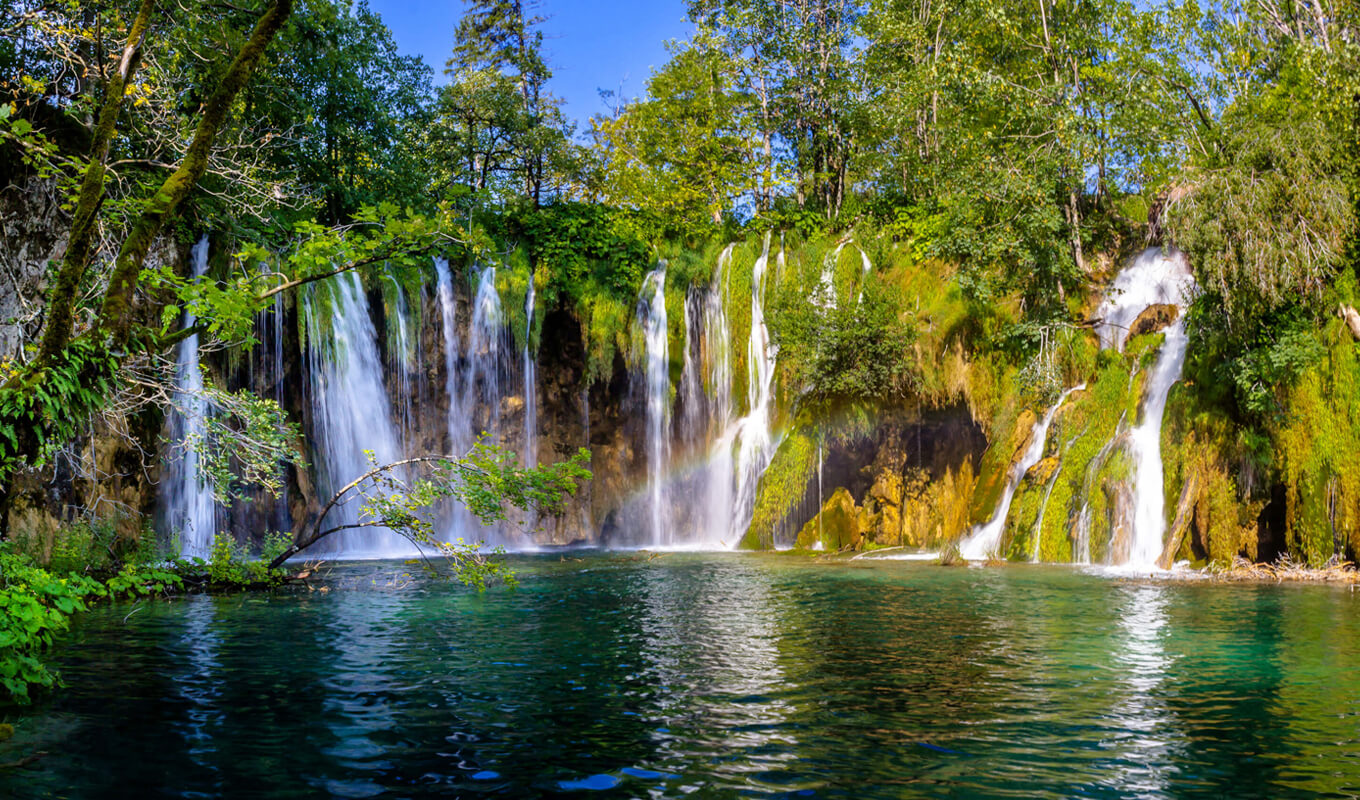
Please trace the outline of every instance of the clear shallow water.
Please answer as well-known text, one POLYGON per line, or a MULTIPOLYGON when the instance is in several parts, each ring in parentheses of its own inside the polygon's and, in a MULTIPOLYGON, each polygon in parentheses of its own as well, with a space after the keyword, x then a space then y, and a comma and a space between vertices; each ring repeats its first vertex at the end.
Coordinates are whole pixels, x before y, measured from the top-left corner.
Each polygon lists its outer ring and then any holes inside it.
POLYGON ((53 700, 17 719, 17 739, 0 747, 0 763, 39 748, 50 753, 35 770, 0 772, 0 797, 530 797, 558 795, 640 797, 1271 797, 1360 795, 1360 595, 1332 587, 1130 583, 1050 567, 948 569, 910 562, 815 564, 797 558, 745 555, 584 553, 515 557, 523 586, 479 595, 439 583, 387 584, 400 566, 370 563, 337 570, 330 593, 221 597, 107 607, 82 617, 56 655, 68 686, 53 700))

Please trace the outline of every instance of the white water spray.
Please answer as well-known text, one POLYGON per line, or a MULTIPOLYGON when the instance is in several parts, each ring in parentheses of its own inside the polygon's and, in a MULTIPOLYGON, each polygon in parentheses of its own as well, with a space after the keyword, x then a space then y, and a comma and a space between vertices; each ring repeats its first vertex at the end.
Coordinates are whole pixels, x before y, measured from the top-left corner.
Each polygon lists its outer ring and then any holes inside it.
POLYGON ((670 417, 669 350, 664 288, 666 274, 664 265, 648 273, 644 280, 636 309, 636 324, 643 337, 643 371, 646 432, 645 443, 648 465, 648 486, 650 521, 650 543, 654 545, 668 545, 672 543, 666 473, 670 455, 670 417))
MULTIPOLYGON (((208 402, 203 393, 203 379, 199 356, 199 336, 195 333, 182 340, 177 349, 174 408, 168 419, 168 437, 174 451, 167 467, 167 474, 161 484, 164 511, 164 527, 170 534, 179 536, 182 558, 207 558, 216 532, 216 504, 211 483, 201 470, 196 446, 206 436, 206 418, 209 411, 208 402)), ((209 240, 205 234, 191 250, 193 280, 197 281, 206 273, 208 266, 209 240)), ((186 329, 197 323, 194 315, 186 312, 184 322, 186 329)))

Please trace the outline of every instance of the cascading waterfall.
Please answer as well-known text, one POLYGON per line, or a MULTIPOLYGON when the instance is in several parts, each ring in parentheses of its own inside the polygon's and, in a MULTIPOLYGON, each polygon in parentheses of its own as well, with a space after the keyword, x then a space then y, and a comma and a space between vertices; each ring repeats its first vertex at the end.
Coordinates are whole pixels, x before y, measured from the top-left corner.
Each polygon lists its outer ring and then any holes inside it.
POLYGON ((1103 346, 1121 350, 1128 336, 1128 328, 1147 307, 1158 303, 1176 305, 1178 313, 1177 320, 1165 330, 1164 341, 1154 366, 1146 379, 1140 422, 1130 431, 1129 448, 1135 461, 1133 542, 1125 566, 1137 570, 1153 570, 1161 553, 1166 526, 1161 438, 1162 421, 1170 389, 1179 380, 1185 360, 1187 344, 1183 312, 1195 286, 1187 261, 1181 253, 1149 247, 1117 276, 1109 294, 1097 313, 1102 321, 1097 329, 1103 346))
MULTIPOLYGON (((168 419, 168 437, 173 451, 167 467, 167 473, 160 486, 165 530, 173 536, 179 536, 181 556, 187 558, 207 558, 216 532, 216 504, 211 483, 201 472, 196 444, 205 437, 208 402, 203 392, 203 379, 199 357, 199 336, 195 333, 182 340, 177 349, 174 408, 168 419)), ((206 274, 208 266, 209 240, 205 234, 192 248, 192 278, 196 281, 206 274)), ((185 313, 184 327, 191 327, 197 322, 194 314, 185 313)))
POLYGON ((772 428, 773 383, 778 349, 771 343, 763 309, 770 240, 767 233, 762 253, 753 266, 751 310, 751 328, 747 351, 747 414, 734 425, 736 464, 736 489, 729 537, 733 540, 748 527, 753 512, 759 480, 773 456, 775 445, 772 428))
POLYGON ((683 403, 681 434, 686 441, 691 443, 711 432, 724 430, 730 422, 732 414, 730 328, 727 315, 727 282, 734 245, 728 245, 720 256, 712 284, 707 287, 693 287, 687 295, 685 309, 686 351, 679 392, 683 403))
MULTIPOLYGON (((460 395, 457 383, 458 356, 461 349, 456 316, 456 294, 447 260, 436 257, 434 261, 436 272, 436 293, 440 305, 444 350, 445 376, 445 391, 451 406, 454 398, 460 395)), ((447 418, 448 434, 451 445, 449 454, 457 454, 452 445, 459 438, 454 429, 462 429, 462 420, 455 420, 451 408, 447 418)))
POLYGON ((393 310, 387 317, 387 328, 390 339, 388 350, 389 360, 388 371, 395 376, 395 395, 400 406, 401 440, 405 446, 409 444, 413 427, 411 371, 407 360, 420 349, 412 342, 408 319, 410 314, 405 290, 393 275, 386 275, 393 287, 393 310))
POLYGON ((1084 383, 1065 391, 1033 428, 1028 446, 1019 462, 1008 476, 998 508, 990 520, 977 528, 960 544, 960 555, 967 560, 985 560, 993 555, 1000 541, 1012 500, 1025 474, 1042 458, 1051 422, 1070 394, 1086 387, 1084 383))
POLYGON ((645 414, 645 446, 648 462, 648 495, 650 518, 649 542, 654 545, 671 545, 670 511, 666 475, 670 458, 670 419, 669 349, 664 289, 666 272, 664 264, 646 274, 636 307, 635 322, 643 340, 643 356, 642 371, 645 414))
POLYGON ((747 414, 734 420, 732 399, 731 336, 727 312, 727 284, 734 247, 728 246, 720 257, 711 288, 691 292, 687 299, 687 345, 680 392, 685 411, 680 430, 686 442, 696 440, 706 430, 712 435, 705 459, 684 481, 684 493, 693 500, 675 509, 672 526, 687 531, 684 545, 725 548, 734 546, 749 525, 761 476, 769 464, 777 443, 772 428, 776 348, 771 344, 764 309, 770 241, 767 236, 762 253, 753 266, 750 337, 747 342, 747 414))
MULTIPOLYGON (((366 295, 359 277, 351 271, 316 285, 302 296, 308 347, 307 359, 312 417, 312 436, 319 473, 320 497, 327 498, 371 469, 368 451, 379 466, 401 459, 400 437, 392 421, 391 409, 384 383, 383 365, 366 295), (322 292, 329 293, 328 308, 322 292)), ((384 528, 351 529, 318 543, 316 550, 346 556, 396 556, 411 553, 415 547, 400 535, 384 528)), ((359 523, 358 501, 337 505, 327 523, 331 525, 359 523)))
POLYGON ((838 299, 835 284, 835 274, 840 254, 846 245, 846 242, 840 242, 824 259, 818 286, 813 295, 813 302, 825 310, 834 310, 837 306, 838 299))
POLYGON ((1188 339, 1182 317, 1166 330, 1164 342, 1156 363, 1148 377, 1141 421, 1131 432, 1130 444, 1136 459, 1134 493, 1135 513, 1132 547, 1127 566, 1138 569, 1154 569, 1163 547, 1163 537, 1166 529, 1163 468, 1161 449, 1161 431, 1164 413, 1171 386, 1180 379, 1185 359, 1188 339))
MULTIPOLYGON (((1034 533, 1034 539, 1031 562, 1036 563, 1041 562, 1042 548, 1042 535, 1043 525, 1048 504, 1061 472, 1061 459, 1080 436, 1080 431, 1078 434, 1072 437, 1064 444, 1060 453, 1059 468, 1055 469, 1047 482, 1033 529, 1034 533)), ((1085 384, 1081 384, 1077 389, 1085 388, 1085 384)))
POLYGON ((537 385, 536 366, 531 348, 535 308, 535 294, 534 275, 530 272, 525 300, 526 326, 523 351, 524 400, 524 451, 523 464, 527 467, 537 466, 538 457, 537 448, 537 385))
POLYGON ((861 260, 861 271, 859 283, 859 288, 856 297, 857 304, 862 301, 864 286, 872 269, 872 264, 866 252, 857 246, 861 260))
MULTIPOLYGON (((500 440, 500 412, 503 388, 504 360, 511 351, 504 347, 504 318, 496 285, 496 268, 491 266, 479 270, 476 292, 473 299, 466 348, 462 350, 457 326, 455 289, 447 261, 436 258, 437 294, 440 302, 445 351, 448 445, 448 453, 455 455, 466 453, 483 433, 492 444, 500 440)), ((443 535, 448 542, 461 537, 470 542, 503 538, 503 531, 481 525, 467 510, 459 506, 450 510, 443 535)))

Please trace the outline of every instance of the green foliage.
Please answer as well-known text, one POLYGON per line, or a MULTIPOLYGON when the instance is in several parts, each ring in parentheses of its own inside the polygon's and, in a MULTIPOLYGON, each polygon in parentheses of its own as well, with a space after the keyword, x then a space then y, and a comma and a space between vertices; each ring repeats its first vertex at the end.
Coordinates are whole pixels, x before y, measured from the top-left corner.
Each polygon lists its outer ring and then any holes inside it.
POLYGON ((41 653, 53 644, 56 636, 67 629, 69 615, 86 609, 89 596, 99 594, 99 585, 91 579, 77 576, 59 577, 34 566, 12 552, 5 543, 0 543, 0 686, 15 703, 30 703, 32 687, 50 688, 57 684, 57 678, 40 660, 41 653))
POLYGON ((669 63, 654 71, 647 84, 648 96, 623 106, 612 116, 592 119, 592 135, 602 168, 595 194, 612 205, 643 210, 661 221, 667 231, 686 236, 709 225, 716 225, 754 186, 751 164, 759 142, 744 99, 732 86, 734 69, 729 56, 701 38, 675 50, 669 63))
POLYGON ((178 593, 184 589, 184 579, 178 568, 154 565, 139 565, 130 563, 124 565, 116 574, 106 580, 105 584, 110 596, 134 599, 160 596, 178 593))
POLYGON ((76 573, 99 573, 108 568, 118 557, 119 544, 116 529, 110 520, 96 520, 87 522, 83 521, 63 528, 54 540, 49 558, 44 566, 56 574, 76 573))
POLYGON ((119 382, 120 358, 105 347, 89 339, 76 339, 47 363, 32 362, 16 374, 10 375, 0 388, 0 476, 7 475, 22 467, 39 467, 45 465, 53 453, 73 438, 83 427, 89 415, 103 407, 119 382))
POLYGON ((203 436, 187 436, 179 446, 193 448, 199 456, 200 467, 210 482, 217 500, 228 505, 234 500, 246 497, 249 489, 258 489, 271 497, 277 497, 284 487, 283 466, 289 462, 301 469, 306 466, 297 451, 297 442, 301 440, 301 430, 297 424, 288 421, 286 413, 275 400, 261 398, 247 391, 227 392, 209 386, 204 392, 212 410, 204 419, 203 436))
MULTIPOLYGON (((370 451, 371 470, 335 495, 309 530, 300 533, 297 540, 275 553, 268 563, 275 565, 327 536, 360 527, 384 527, 404 537, 423 550, 441 556, 452 575, 463 583, 483 589, 489 580, 513 578, 502 564, 489 560, 480 543, 444 542, 436 537, 433 523, 427 516, 432 509, 450 502, 459 503, 484 524, 506 521, 511 509, 548 516, 561 516, 581 483, 593 477, 588 468, 590 452, 582 448, 570 460, 524 468, 511 450, 479 440, 463 457, 422 457, 379 466, 370 451), (361 498, 358 522, 323 528, 328 511, 337 504, 353 499, 352 494, 361 498)), ((236 569, 231 542, 215 542, 210 568, 217 562, 225 575, 236 569)), ((437 573, 428 558, 424 563, 437 573)))
POLYGON ((870 274, 860 297, 845 297, 833 308, 818 307, 811 298, 783 292, 771 321, 771 338, 780 351, 782 367, 791 371, 793 385, 801 387, 807 396, 819 402, 901 398, 907 396, 919 382, 910 354, 915 331, 903 318, 899 299, 878 276, 870 274))

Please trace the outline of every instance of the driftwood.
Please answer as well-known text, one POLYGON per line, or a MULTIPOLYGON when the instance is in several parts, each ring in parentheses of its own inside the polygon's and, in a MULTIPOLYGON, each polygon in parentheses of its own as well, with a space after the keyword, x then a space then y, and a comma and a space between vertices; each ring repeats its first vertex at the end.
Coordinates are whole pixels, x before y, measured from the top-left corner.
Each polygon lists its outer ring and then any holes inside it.
POLYGON ((1340 583, 1353 584, 1360 583, 1360 572, 1353 563, 1335 559, 1320 567, 1313 567, 1294 561, 1287 556, 1274 563, 1254 563, 1238 556, 1232 565, 1212 572, 1212 579, 1229 582, 1285 582, 1340 583))
POLYGON ((1345 304, 1341 304, 1338 309, 1339 315, 1345 322, 1352 335, 1356 340, 1360 341, 1360 313, 1353 307, 1345 304))
POLYGON ((1185 536, 1189 529, 1194 507, 1194 499, 1198 492, 1199 473, 1192 473, 1184 484, 1177 506, 1177 513, 1163 552, 1157 561, 1157 566, 1162 569, 1170 569, 1174 561, 1175 554, 1179 551, 1185 536))

